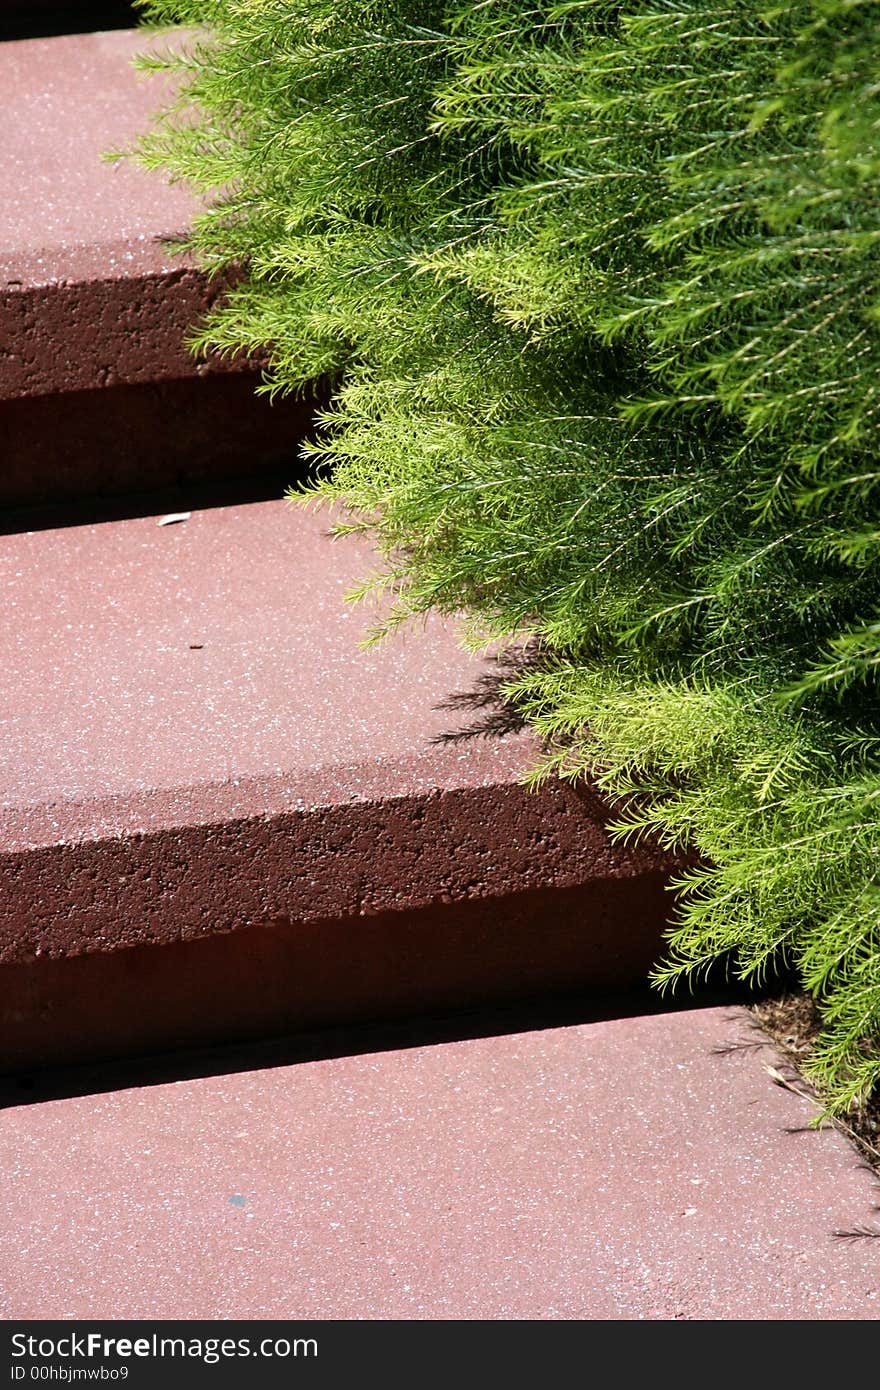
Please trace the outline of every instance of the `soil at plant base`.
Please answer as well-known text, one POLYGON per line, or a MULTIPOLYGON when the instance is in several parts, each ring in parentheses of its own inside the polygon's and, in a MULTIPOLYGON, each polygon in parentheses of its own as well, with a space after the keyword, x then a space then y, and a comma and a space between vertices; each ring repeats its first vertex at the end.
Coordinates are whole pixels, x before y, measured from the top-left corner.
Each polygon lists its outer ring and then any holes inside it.
MULTIPOLYGON (((797 1074, 796 1083, 780 1077, 780 1083, 809 1092, 821 1103, 822 1098, 802 1076, 802 1068, 821 1030, 821 1018, 812 1000, 804 994, 786 993, 750 1005, 751 1012, 761 1029, 769 1035, 797 1074)), ((876 1091, 866 1104, 852 1107, 849 1111, 830 1118, 832 1122, 850 1138, 866 1161, 880 1176, 880 1092, 876 1091)))

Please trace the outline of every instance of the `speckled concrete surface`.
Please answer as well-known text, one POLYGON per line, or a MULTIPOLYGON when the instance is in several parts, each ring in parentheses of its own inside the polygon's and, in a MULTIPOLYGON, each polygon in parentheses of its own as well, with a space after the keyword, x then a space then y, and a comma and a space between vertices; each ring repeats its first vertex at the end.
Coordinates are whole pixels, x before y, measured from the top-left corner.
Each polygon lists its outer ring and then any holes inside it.
POLYGON ((0 282, 13 278, 23 289, 61 279, 89 279, 111 273, 157 272, 174 267, 157 238, 174 236, 185 230, 196 204, 186 189, 140 169, 130 161, 108 163, 102 158, 110 149, 120 149, 145 128, 151 114, 168 101, 172 91, 163 77, 138 77, 129 64, 134 54, 162 44, 132 30, 6 43, 0 50, 0 78, 4 95, 4 138, 0 155, 0 282))
POLYGON ((430 743, 434 736, 467 723, 470 714, 435 708, 451 692, 473 687, 484 663, 462 652, 451 630, 436 622, 405 630, 380 649, 359 650, 375 614, 344 602, 346 591, 378 562, 368 546, 352 538, 331 538, 332 512, 295 508, 280 500, 196 511, 184 522, 162 526, 158 516, 10 535, 0 539, 0 593, 4 614, 0 668, 0 707, 4 714, 3 807, 21 817, 23 843, 29 808, 176 792, 182 783, 217 784, 296 773, 306 775, 319 799, 334 800, 340 789, 339 768, 353 769, 382 763, 402 768, 394 791, 412 790, 412 765, 448 764, 458 786, 522 770, 526 762, 521 739, 477 740, 445 750, 430 743))
POLYGON ((163 246, 163 240, 185 231, 196 203, 188 190, 138 168, 130 159, 113 165, 102 158, 108 150, 121 148, 148 127, 150 114, 166 102, 170 91, 163 77, 139 78, 129 63, 133 54, 151 45, 142 33, 117 31, 0 44, 0 88, 3 92, 4 135, 0 157, 0 337, 5 349, 0 364, 0 400, 192 374, 197 368, 181 341, 220 289, 163 246))
POLYGON ((358 649, 370 616, 344 603, 344 592, 376 563, 366 546, 351 538, 330 540, 330 517, 272 502, 196 512, 184 523, 159 527, 156 517, 9 536, 0 540, 0 918, 0 960, 21 961, 197 936, 282 919, 308 921, 655 873, 667 864, 655 849, 613 845, 607 831, 608 810, 593 793, 553 784, 536 796, 519 784, 537 749, 524 733, 438 744, 437 739, 470 723, 474 714, 440 707, 454 692, 474 690, 487 665, 462 652, 451 629, 433 621, 369 652, 358 649))
POLYGON ((719 1055, 717 1049, 750 1036, 740 1012, 709 1010, 445 1044, 35 1104, 0 1115, 1 1313, 8 1318, 207 1318, 874 1319, 880 1311, 880 1240, 835 1238, 834 1232, 877 1223, 878 1184, 839 1134, 804 1130, 812 1106, 773 1084, 762 1068, 775 1057, 768 1048, 719 1055))

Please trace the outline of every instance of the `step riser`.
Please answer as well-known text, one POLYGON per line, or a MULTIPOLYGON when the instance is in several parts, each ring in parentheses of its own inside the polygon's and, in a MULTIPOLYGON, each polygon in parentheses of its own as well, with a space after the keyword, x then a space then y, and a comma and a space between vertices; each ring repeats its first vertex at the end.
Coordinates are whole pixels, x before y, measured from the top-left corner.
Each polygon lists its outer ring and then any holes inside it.
POLYGON ((12 1072, 53 1064, 100 1060, 282 1035, 313 1027, 338 1026, 573 992, 623 990, 640 985, 659 952, 669 898, 663 874, 646 874, 631 879, 609 880, 569 889, 537 890, 504 897, 305 923, 275 922, 204 940, 0 967, 0 1071, 12 1072))
MULTIPOLYGON (((59 282, 28 288, 9 287, 0 298, 0 343, 5 345, 0 357, 0 401, 193 376, 209 367, 197 362, 184 341, 218 297, 227 282, 209 279, 201 272, 188 267, 152 274, 119 278, 99 278, 96 265, 95 279, 71 283, 59 282)), ((211 371, 235 371, 247 368, 243 358, 210 359, 211 371)))
MULTIPOLYGON (((349 803, 306 811, 196 825, 181 822, 151 834, 136 832, 0 855, 0 963, 10 963, 110 951, 143 944, 164 945, 244 928, 269 920, 291 919, 309 923, 426 908, 438 901, 455 902, 514 895, 538 887, 575 888, 638 877, 666 866, 659 852, 610 845, 600 802, 569 787, 550 784, 539 795, 517 785, 435 791, 426 796, 349 803)), ((75 837, 73 806, 65 808, 67 836, 75 837)), ((46 822, 59 815, 59 808, 49 806, 40 814, 46 822)), ((438 761, 430 770, 439 781, 444 765, 438 761)), ((254 792, 270 807, 269 791, 254 792)), ((204 789, 192 801, 208 798, 204 789)))
MULTIPOLYGON (((0 437, 4 442, 0 489, 0 509, 48 507, 91 497, 119 497, 182 484, 214 482, 246 475, 257 485, 262 476, 279 474, 276 495, 302 473, 298 442, 315 431, 315 404, 287 398, 273 402, 255 394, 260 375, 252 371, 72 392, 0 403, 0 437)), ((31 529, 40 518, 26 518, 20 529, 31 529)))

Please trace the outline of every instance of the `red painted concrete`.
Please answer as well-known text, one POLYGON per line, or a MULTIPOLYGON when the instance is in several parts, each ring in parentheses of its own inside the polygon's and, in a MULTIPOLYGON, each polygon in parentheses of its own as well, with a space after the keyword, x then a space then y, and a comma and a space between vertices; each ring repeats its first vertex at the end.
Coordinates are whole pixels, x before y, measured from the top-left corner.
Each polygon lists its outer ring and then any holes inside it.
POLYGON ((555 887, 365 915, 313 921, 272 922, 194 940, 0 965, 0 1074, 51 1065, 136 1056, 300 1033, 303 1029, 400 1018, 585 992, 619 991, 642 986, 658 953, 659 930, 669 906, 663 874, 640 874, 631 878, 603 879, 569 888, 555 887))
POLYGON ((86 280, 112 273, 128 276, 168 271, 175 266, 156 239, 177 235, 186 228, 196 206, 188 192, 138 168, 131 161, 109 164, 102 157, 112 148, 120 148, 143 130, 151 114, 171 97, 171 89, 163 78, 141 77, 129 66, 133 55, 158 44, 137 31, 116 31, 6 44, 0 52, 0 78, 3 84, 6 122, 0 168, 4 192, 0 218, 0 267, 27 288, 60 280, 86 280))
POLYGON ((8 43, 0 45, 0 83, 4 96, 4 135, 0 155, 0 339, 5 349, 0 361, 0 400, 190 374, 196 367, 180 341, 220 290, 161 244, 186 229, 195 206, 190 193, 136 167, 131 160, 111 165, 101 158, 109 149, 123 146, 148 126, 150 114, 166 101, 170 90, 162 78, 139 79, 130 66, 131 55, 145 47, 144 34, 121 31, 8 43))
POLYGON ((876 1319, 880 1307, 878 1241, 835 1239, 834 1232, 877 1223, 878 1184, 839 1134, 804 1130, 813 1106, 773 1084, 762 1068, 775 1057, 770 1049, 719 1055, 715 1049, 749 1036, 738 1011, 716 1010, 627 1020, 315 1062, 36 1104, 0 1115, 1 1313, 8 1318, 369 1318, 710 1319, 876 1319))
POLYGON ((668 863, 655 849, 614 846, 606 829, 608 811, 594 793, 553 784, 537 796, 518 784, 537 751, 525 734, 437 744, 437 737, 460 729, 472 716, 438 708, 453 692, 474 688, 487 665, 461 652, 452 632, 433 621, 367 653, 358 649, 369 618, 342 602, 345 592, 375 561, 357 540, 328 540, 328 514, 294 511, 279 502, 198 512, 182 524, 160 528, 156 517, 11 536, 0 541, 0 597, 5 617, 0 636, 0 961, 13 962, 195 937, 276 920, 316 921, 656 873, 668 863))

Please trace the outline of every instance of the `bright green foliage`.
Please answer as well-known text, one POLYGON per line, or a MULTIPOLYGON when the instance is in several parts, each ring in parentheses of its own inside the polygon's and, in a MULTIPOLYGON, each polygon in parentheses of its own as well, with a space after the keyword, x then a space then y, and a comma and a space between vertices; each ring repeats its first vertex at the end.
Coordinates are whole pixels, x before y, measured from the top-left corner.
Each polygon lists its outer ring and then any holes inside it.
POLYGON ((210 266, 244 258, 248 275, 199 338, 226 350, 270 346, 272 388, 295 389, 328 372, 339 384, 320 458, 333 466, 319 488, 374 534, 386 566, 374 586, 394 601, 389 623, 431 608, 472 615, 472 634, 539 641, 541 655, 513 690, 552 748, 544 771, 595 775, 621 803, 621 833, 657 832, 668 844, 696 846, 709 866, 686 873, 664 981, 702 969, 728 951, 746 976, 783 954, 821 1001, 827 1026, 812 1069, 837 1106, 880 1079, 880 710, 880 557, 878 419, 880 408, 880 61, 880 5, 869 0, 796 0, 769 8, 752 0, 560 0, 157 0, 150 18, 211 26, 190 48, 179 109, 145 139, 142 157, 214 191, 213 207, 197 224, 192 243, 210 266))

